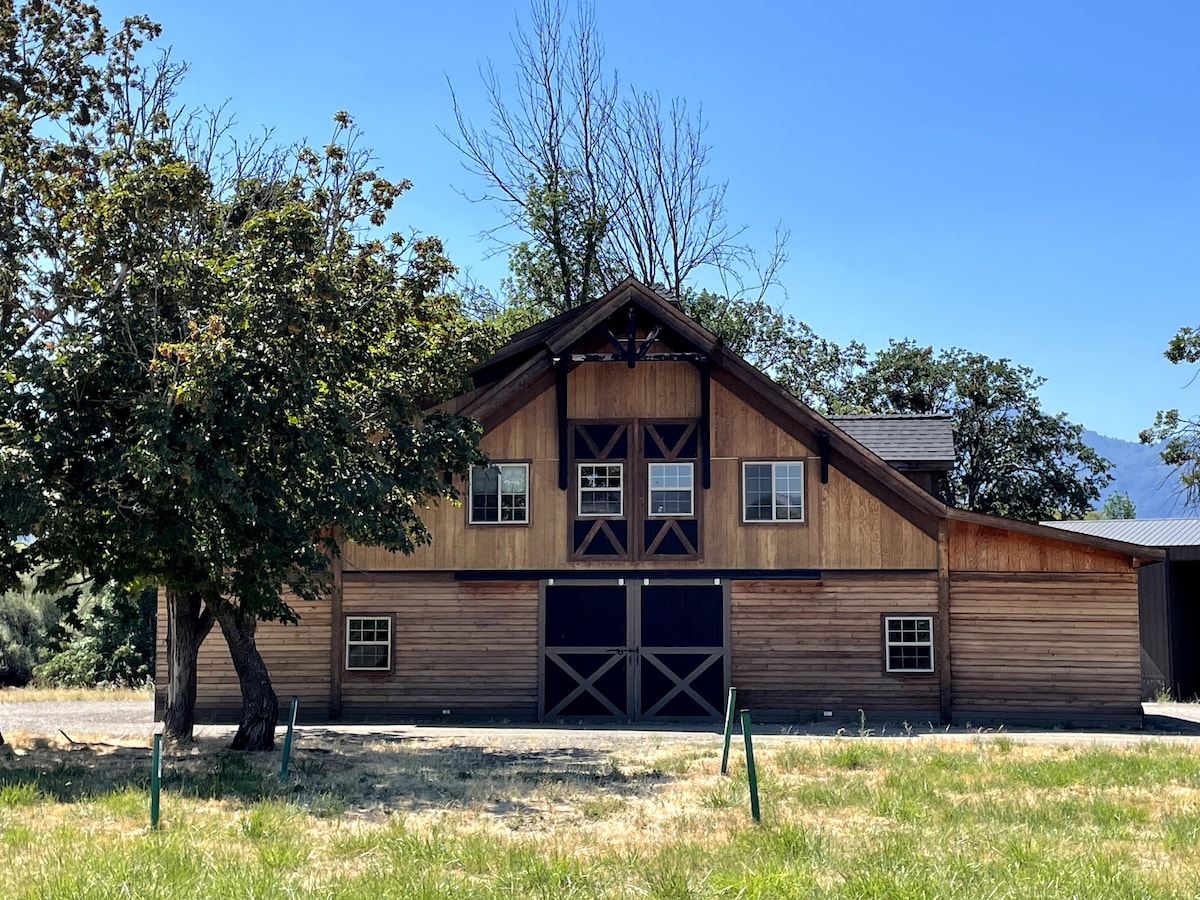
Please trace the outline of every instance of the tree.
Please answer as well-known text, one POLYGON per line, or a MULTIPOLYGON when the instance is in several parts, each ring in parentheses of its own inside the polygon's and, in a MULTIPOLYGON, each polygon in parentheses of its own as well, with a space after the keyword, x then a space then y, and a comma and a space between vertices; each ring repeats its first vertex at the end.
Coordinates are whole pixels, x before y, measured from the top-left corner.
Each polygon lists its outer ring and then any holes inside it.
POLYGON ((1127 493, 1113 492, 1106 498, 1101 511, 1101 517, 1107 519, 1136 519, 1135 507, 1127 493))
MULTIPOLYGON (((1187 418, 1177 408, 1157 412, 1153 424, 1139 433, 1140 442, 1149 444, 1165 441, 1160 454, 1163 461, 1177 471, 1187 506, 1194 507, 1200 503, 1200 418, 1187 418)), ((1173 364, 1194 364, 1200 361, 1200 330, 1185 326, 1179 330, 1169 343, 1164 355, 1173 364)))
POLYGON ((729 297, 711 292, 685 290, 681 299, 682 309, 698 323, 719 337, 725 346, 769 376, 794 395, 811 406, 827 411, 839 411, 847 386, 866 364, 866 347, 857 341, 844 347, 820 337, 806 324, 758 299, 729 297))
MULTIPOLYGON (((339 113, 337 135, 322 151, 300 150, 290 156, 234 145, 221 152, 222 128, 195 131, 169 108, 178 67, 141 68, 135 56, 151 25, 107 39, 94 8, 64 1, 27 4, 10 28, 29 29, 50 13, 96 24, 84 61, 106 52, 86 117, 96 128, 75 134, 45 164, 67 156, 71 165, 30 174, 22 198, 46 226, 34 241, 10 248, 26 278, 13 286, 12 308, 28 338, 7 347, 0 439, 0 482, 7 535, 34 534, 29 545, 5 544, 5 576, 47 563, 46 584, 83 571, 98 583, 166 588, 171 669, 165 730, 173 740, 191 737, 199 644, 216 623, 226 637, 243 690, 243 721, 233 744, 254 750, 271 747, 278 704, 253 639, 257 620, 295 620, 281 586, 308 600, 329 591, 328 564, 342 536, 406 551, 427 539, 419 511, 425 503, 455 496, 443 473, 464 473, 479 459, 477 425, 452 415, 424 411, 458 390, 481 337, 442 286, 452 268, 436 239, 384 241, 372 236, 408 183, 387 181, 372 168, 348 117, 339 113)), ((46 42, 74 41, 81 27, 44 24, 46 42)), ((11 43, 22 52, 31 41, 23 31, 11 43)), ((25 118, 37 149, 46 140, 25 118)))
POLYGON ((76 0, 0 3, 0 589, 15 586, 24 567, 16 538, 30 534, 45 509, 45 493, 39 484, 33 446, 15 419, 35 401, 28 385, 28 366, 77 311, 75 297, 61 289, 66 249, 74 239, 65 219, 95 172, 114 90, 130 82, 130 57, 159 30, 144 17, 129 18, 114 35, 104 29, 96 6, 76 0))
POLYGON ((956 457, 946 499, 961 508, 1026 521, 1083 516, 1110 480, 1111 465, 1081 440, 1082 427, 1068 422, 1065 413, 1052 415, 1043 411, 1036 390, 1045 382, 1029 368, 956 348, 939 353, 908 340, 890 343, 887 349, 879 351, 842 394, 841 410, 875 413, 939 413, 952 415, 956 457))
POLYGON ((537 307, 542 319, 594 299, 628 274, 680 294, 696 270, 708 267, 722 280, 727 295, 770 286, 783 259, 786 235, 779 235, 769 260, 761 269, 744 239, 745 229, 729 224, 725 203, 726 184, 709 175, 710 152, 702 109, 691 110, 681 98, 664 103, 656 93, 621 88, 616 75, 605 76, 604 49, 591 0, 579 2, 572 23, 559 0, 532 0, 528 28, 520 25, 513 42, 518 64, 510 93, 492 65, 480 67, 489 107, 490 127, 475 127, 454 97, 457 134, 446 136, 463 155, 466 167, 487 185, 479 199, 496 203, 503 215, 502 225, 488 232, 508 252, 513 278, 507 283, 508 301, 537 307), (521 240, 509 241, 506 230, 525 235, 521 240))
POLYGON ((460 389, 474 332, 439 287, 451 268, 435 238, 418 242, 406 251, 359 235, 367 220, 377 225, 408 184, 383 180, 354 149, 348 117, 339 117, 339 129, 351 139, 333 141, 321 152, 300 150, 297 172, 280 185, 240 179, 231 197, 214 196, 206 174, 176 156, 169 145, 138 149, 149 159, 112 173, 83 209, 89 238, 81 247, 71 287, 95 290, 97 273, 125 265, 129 271, 119 292, 98 299, 93 317, 71 327, 40 375, 49 417, 41 444, 62 508, 38 542, 49 550, 69 540, 67 558, 83 559, 89 570, 120 580, 154 578, 167 589, 171 665, 165 732, 176 739, 190 736, 197 649, 214 622, 226 638, 243 692, 243 716, 234 748, 270 749, 278 704, 253 638, 258 619, 296 620, 279 586, 309 600, 329 591, 327 570, 337 534, 407 552, 427 537, 418 511, 429 499, 454 496, 442 473, 465 473, 477 459, 477 425, 454 416, 421 411, 460 389), (85 463, 73 448, 93 447, 85 463))

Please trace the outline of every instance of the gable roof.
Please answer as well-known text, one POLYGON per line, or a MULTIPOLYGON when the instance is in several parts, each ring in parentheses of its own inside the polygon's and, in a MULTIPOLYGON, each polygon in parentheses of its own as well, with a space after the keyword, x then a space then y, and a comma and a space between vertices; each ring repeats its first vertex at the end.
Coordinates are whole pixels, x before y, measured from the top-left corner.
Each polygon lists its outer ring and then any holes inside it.
POLYGON ((711 366, 712 377, 755 406, 786 431, 827 436, 831 463, 872 492, 886 496, 891 506, 931 536, 938 536, 938 522, 951 518, 1151 558, 1162 558, 1163 551, 1095 536, 953 509, 929 494, 854 437, 836 421, 819 414, 722 344, 719 338, 684 313, 674 302, 629 276, 601 298, 521 331, 493 356, 471 370, 477 389, 456 409, 460 414, 476 418, 488 430, 554 382, 556 364, 566 361, 570 350, 604 325, 625 306, 650 314, 663 328, 663 339, 703 354, 711 366))
POLYGON ((1153 518, 1141 519, 1050 521, 1041 524, 1058 529, 1153 547, 1169 547, 1200 546, 1200 518, 1153 518))
POLYGON ((832 415, 827 418, 852 437, 889 463, 922 463, 939 464, 939 468, 951 468, 955 460, 955 453, 951 416, 941 414, 890 414, 886 415, 832 415))

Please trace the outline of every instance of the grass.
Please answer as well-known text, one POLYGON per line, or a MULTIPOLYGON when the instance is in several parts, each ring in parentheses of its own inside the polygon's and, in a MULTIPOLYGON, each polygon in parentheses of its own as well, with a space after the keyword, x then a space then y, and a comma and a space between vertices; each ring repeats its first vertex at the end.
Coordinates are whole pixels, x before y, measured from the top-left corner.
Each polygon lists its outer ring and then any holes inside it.
POLYGON ((764 823, 750 822, 744 768, 735 763, 728 778, 718 775, 719 739, 695 746, 647 746, 636 752, 469 747, 438 740, 339 738, 297 748, 288 785, 277 782, 278 754, 244 757, 207 744, 167 755, 161 831, 147 830, 148 751, 144 747, 73 749, 43 743, 0 756, 0 897, 65 898, 235 896, 257 898, 723 898, 1168 898, 1200 895, 1200 753, 1185 745, 1158 741, 1130 748, 1026 745, 1008 737, 973 742, 866 738, 764 740, 756 747, 764 823))
POLYGON ((153 695, 153 685, 148 684, 144 687, 132 688, 50 688, 28 687, 18 688, 0 687, 0 704, 9 703, 59 701, 103 701, 150 700, 153 695))

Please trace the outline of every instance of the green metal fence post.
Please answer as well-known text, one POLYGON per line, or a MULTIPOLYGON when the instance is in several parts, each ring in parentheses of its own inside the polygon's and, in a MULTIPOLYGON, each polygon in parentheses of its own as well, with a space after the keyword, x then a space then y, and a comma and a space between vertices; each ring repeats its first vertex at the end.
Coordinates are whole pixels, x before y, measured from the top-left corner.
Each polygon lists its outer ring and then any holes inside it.
POLYGON ((297 715, 298 699, 295 695, 291 697, 288 725, 284 743, 281 766, 279 777, 281 782, 286 782, 288 777, 289 762, 295 724, 297 715))
POLYGON ((736 688, 731 686, 729 690, 724 729, 723 750, 719 774, 726 775, 736 707, 736 688))
POLYGON ((756 770, 753 752, 751 726, 751 719, 749 710, 742 710, 740 714, 745 743, 746 757, 752 816, 755 822, 761 822, 756 770))
POLYGON ((151 790, 150 805, 150 825, 151 829, 159 828, 160 808, 160 797, 162 766, 162 735, 156 733, 153 737, 152 752, 152 766, 150 786, 151 790))

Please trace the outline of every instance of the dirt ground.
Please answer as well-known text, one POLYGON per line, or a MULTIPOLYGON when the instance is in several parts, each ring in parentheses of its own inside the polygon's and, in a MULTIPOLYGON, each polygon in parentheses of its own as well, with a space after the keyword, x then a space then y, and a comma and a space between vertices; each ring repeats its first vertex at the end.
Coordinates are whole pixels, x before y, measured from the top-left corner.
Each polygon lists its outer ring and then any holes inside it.
MULTIPOLYGON (((691 760, 706 760, 705 773, 720 755, 721 733, 717 725, 649 729, 629 727, 437 724, 307 724, 297 728, 291 759, 291 778, 285 786, 277 780, 285 728, 278 730, 276 753, 240 754, 226 750, 234 729, 225 725, 198 725, 195 743, 164 750, 164 791, 215 802, 291 797, 309 806, 317 816, 382 821, 399 810, 431 820, 469 808, 480 812, 499 829, 549 828, 587 816, 596 803, 635 806, 662 802, 660 794, 691 760)), ((31 782, 44 794, 65 803, 113 790, 145 790, 149 781, 150 747, 155 727, 150 701, 0 702, 0 728, 10 745, 0 749, 0 784, 31 782)), ((1029 753, 1053 752, 1057 745, 1135 746, 1149 739, 1200 748, 1200 705, 1181 708, 1171 705, 1147 709, 1148 728, 1121 732, 915 727, 911 730, 882 723, 861 731, 857 724, 755 728, 755 745, 769 757, 793 742, 847 738, 904 742, 967 742, 1005 738, 1029 753)))
MULTIPOLYGON (((720 731, 719 725, 657 726, 653 729, 624 725, 443 724, 337 724, 297 726, 297 744, 328 744, 341 736, 354 741, 373 739, 537 752, 553 749, 590 751, 619 751, 651 746, 708 745, 720 731)), ((975 739, 1004 733, 1017 741, 1036 744, 1093 743, 1112 745, 1135 744, 1150 738, 1200 744, 1200 704, 1145 704, 1146 726, 1139 730, 1111 731, 1068 731, 1063 729, 938 727, 926 723, 906 728, 902 723, 868 722, 865 733, 859 723, 835 722, 799 726, 759 725, 754 732, 762 741, 828 737, 840 735, 920 739, 975 739)), ((147 747, 156 728, 151 700, 129 701, 68 701, 0 702, 0 733, 12 738, 18 736, 97 741, 147 747)), ((217 743, 232 736, 233 728, 227 725, 198 725, 196 738, 217 743)))

